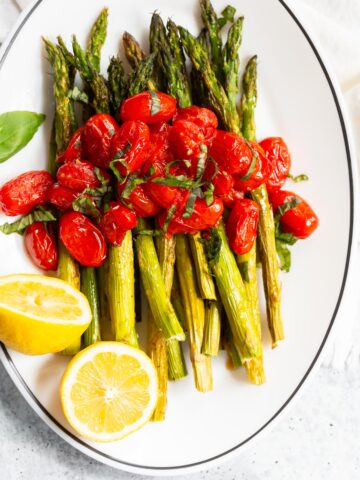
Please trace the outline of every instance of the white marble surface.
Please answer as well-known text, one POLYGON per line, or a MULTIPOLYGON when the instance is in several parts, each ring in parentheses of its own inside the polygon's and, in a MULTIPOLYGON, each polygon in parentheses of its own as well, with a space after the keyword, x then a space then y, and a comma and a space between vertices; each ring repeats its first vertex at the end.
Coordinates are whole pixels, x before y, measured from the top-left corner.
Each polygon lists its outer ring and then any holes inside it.
MULTIPOLYGON (((293 409, 273 429, 253 446, 234 460, 214 469, 204 471, 196 475, 176 478, 227 480, 261 480, 281 480, 336 479, 355 480, 360 478, 360 455, 359 451, 360 427, 360 365, 357 354, 350 370, 343 361, 340 369, 322 367, 314 377, 293 409)), ((0 479, 12 480, 29 479, 45 480, 50 479, 99 480, 143 478, 124 473, 98 463, 73 449, 50 430, 34 413, 23 399, 0 364, 0 479)), ((20 10, 12 0, 0 0, 0 39, 2 39, 17 16, 20 10)), ((321 2, 330 9, 334 4, 332 0, 302 0, 311 9, 321 2)), ((349 85, 341 81, 345 94, 349 85)), ((353 0, 348 0, 349 5, 354 4, 353 0)), ((337 72, 342 81, 341 72, 337 72)))

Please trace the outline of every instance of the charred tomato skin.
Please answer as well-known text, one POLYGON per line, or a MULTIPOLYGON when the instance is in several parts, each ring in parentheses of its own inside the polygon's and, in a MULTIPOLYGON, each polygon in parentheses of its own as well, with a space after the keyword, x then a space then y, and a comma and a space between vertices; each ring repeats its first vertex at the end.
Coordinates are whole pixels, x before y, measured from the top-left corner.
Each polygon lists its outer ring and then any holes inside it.
POLYGON ((48 171, 29 171, 18 176, 2 185, 0 189, 0 209, 6 216, 26 215, 36 206, 45 204, 48 200, 48 194, 50 189, 54 182, 52 177, 48 171))
POLYGON ((266 184, 268 191, 280 189, 284 184, 290 171, 291 165, 291 157, 287 145, 281 137, 270 137, 261 141, 259 145, 261 146, 264 151, 266 178, 266 184))
POLYGON ((176 98, 161 92, 142 92, 126 99, 122 104, 120 110, 120 117, 122 121, 139 120, 147 124, 151 124, 159 122, 165 122, 171 120, 176 111, 176 98))
POLYGON ((280 223, 282 231, 286 233, 289 233, 300 239, 306 239, 315 231, 319 224, 319 221, 317 215, 307 202, 300 196, 290 191, 280 190, 269 192, 269 200, 272 206, 275 215, 280 206, 291 201, 294 197, 298 199, 299 203, 295 207, 288 211, 280 217, 280 223))
POLYGON ((256 240, 257 228, 259 216, 259 207, 257 203, 249 199, 244 198, 244 199, 236 201, 231 211, 226 224, 226 230, 230 246, 235 253, 239 255, 243 255, 249 252, 253 246, 256 240))
POLYGON ((89 119, 83 128, 82 137, 83 151, 85 158, 96 166, 103 168, 108 168, 111 160, 112 146, 112 140, 119 127, 117 123, 113 117, 107 114, 96 114, 89 119))
POLYGON ((82 266, 93 267, 97 267, 103 264, 106 258, 107 250, 106 242, 103 235, 99 229, 93 224, 91 220, 81 213, 77 212, 67 212, 60 218, 59 227, 59 235, 61 240, 73 258, 79 262, 82 266))
POLYGON ((35 266, 46 271, 56 271, 58 264, 58 252, 56 240, 54 235, 51 231, 51 226, 46 226, 44 222, 36 222, 26 228, 24 239, 26 250, 35 266))

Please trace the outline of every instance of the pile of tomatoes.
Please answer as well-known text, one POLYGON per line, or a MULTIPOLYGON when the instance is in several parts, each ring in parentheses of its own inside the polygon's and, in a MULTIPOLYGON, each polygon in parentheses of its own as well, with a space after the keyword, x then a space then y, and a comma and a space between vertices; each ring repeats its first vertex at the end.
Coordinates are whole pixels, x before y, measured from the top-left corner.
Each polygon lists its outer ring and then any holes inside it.
MULTIPOLYGON (((58 167, 55 181, 47 171, 27 172, 4 184, 0 190, 0 207, 5 216, 26 215, 39 205, 51 204, 59 214, 58 235, 69 252, 81 265, 95 267, 103 263, 107 254, 107 244, 120 245, 127 231, 137 226, 137 217, 155 217, 157 228, 162 228, 167 235, 183 233, 193 234, 217 225, 223 215, 224 208, 229 209, 226 225, 230 245, 237 254, 247 254, 255 240, 259 215, 259 206, 247 196, 250 192, 265 183, 269 192, 269 197, 275 211, 296 196, 297 204, 280 218, 282 229, 298 238, 307 238, 316 227, 318 222, 316 215, 305 201, 293 193, 281 189, 289 173, 291 162, 288 149, 282 138, 268 138, 259 143, 249 142, 235 134, 218 129, 218 119, 211 110, 197 106, 177 108, 175 98, 160 92, 144 92, 127 99, 122 103, 119 114, 121 124, 108 114, 96 114, 75 132, 66 150, 57 157, 58 167)), ((56 237, 50 222, 35 222, 25 230, 25 243, 27 250, 37 266, 46 270, 56 270, 58 257, 56 237)))

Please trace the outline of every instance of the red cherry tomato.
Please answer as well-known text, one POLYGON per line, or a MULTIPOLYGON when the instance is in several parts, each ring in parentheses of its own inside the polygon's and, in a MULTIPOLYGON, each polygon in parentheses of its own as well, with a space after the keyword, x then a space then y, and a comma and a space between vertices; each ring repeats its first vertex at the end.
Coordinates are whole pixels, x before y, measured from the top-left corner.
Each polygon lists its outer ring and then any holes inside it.
POLYGON ((244 192, 237 191, 233 187, 228 194, 222 196, 221 198, 223 202, 225 207, 230 209, 234 206, 236 201, 244 198, 244 192))
POLYGON ((185 120, 179 120, 174 123, 170 133, 170 143, 172 151, 176 159, 187 159, 193 161, 195 169, 196 170, 197 161, 201 153, 201 144, 205 144, 205 138, 200 128, 195 123, 185 120))
POLYGON ((215 176, 215 168, 214 162, 208 161, 206 165, 205 171, 203 176, 203 180, 210 181, 214 184, 214 192, 216 196, 222 197, 228 195, 232 189, 234 185, 234 181, 232 175, 222 169, 218 169, 218 170, 215 176))
MULTIPOLYGON (((193 212, 190 218, 184 218, 181 214, 177 213, 174 215, 168 227, 167 233, 168 235, 175 234, 183 234, 187 233, 194 234, 200 231, 205 230, 217 224, 223 213, 223 204, 220 198, 215 197, 213 203, 208 207, 204 199, 197 198, 195 204, 193 212)), ((168 212, 163 210, 158 216, 159 224, 161 228, 163 228, 168 212)))
POLYGON ((244 255, 250 251, 256 239, 257 227, 259 216, 259 207, 257 203, 249 199, 236 200, 233 208, 230 213, 226 226, 227 234, 230 246, 235 253, 239 255, 244 255))
MULTIPOLYGON (((91 163, 83 161, 83 162, 64 163, 57 171, 57 177, 58 181, 61 185, 78 192, 82 192, 86 188, 97 188, 102 185, 95 172, 96 167, 91 163)), ((110 178, 107 172, 101 170, 99 173, 109 182, 110 178)))
POLYGON ((291 157, 287 146, 282 138, 278 137, 269 137, 260 142, 260 145, 263 149, 265 153, 265 160, 266 182, 268 191, 281 188, 285 183, 291 167, 291 157))
POLYGON ((216 133, 216 129, 218 126, 218 120, 215 114, 210 110, 206 108, 202 107, 194 106, 183 108, 178 108, 176 113, 173 119, 173 123, 179 120, 184 120, 189 121, 196 124, 201 130, 204 135, 206 145, 210 145, 216 133))
POLYGON ((43 204, 48 201, 48 193, 50 188, 54 182, 52 176, 46 171, 29 171, 5 183, 0 189, 0 210, 2 210, 5 215, 9 216, 24 215, 30 212, 35 206, 43 204))
POLYGON ((111 202, 109 210, 103 215, 100 221, 100 227, 107 241, 113 245, 120 245, 122 242, 126 231, 130 230, 137 225, 137 220, 135 212, 131 210, 119 202, 111 202))
POLYGON ((49 191, 49 198, 50 203, 57 207, 59 210, 64 211, 72 209, 72 204, 74 200, 78 197, 79 193, 72 190, 59 184, 60 183, 56 183, 52 185, 49 191))
MULTIPOLYGON (((130 194, 128 202, 132 207, 137 216, 143 218, 154 216, 159 212, 159 207, 150 197, 145 190, 145 185, 141 184, 135 187, 130 194)), ((127 183, 122 184, 118 184, 117 186, 120 197, 127 183)))
POLYGON ((116 165, 121 175, 125 175, 133 172, 139 169, 146 160, 149 153, 150 143, 150 132, 148 126, 144 123, 140 121, 125 121, 113 138, 111 155, 112 159, 120 158, 127 166, 127 168, 119 162, 116 165))
POLYGON ((253 152, 252 162, 249 167, 248 172, 242 177, 238 176, 234 176, 234 188, 239 191, 246 192, 252 191, 257 188, 266 181, 266 176, 264 170, 264 153, 261 147, 256 144, 252 144, 253 152))
POLYGON ((146 193, 151 199, 152 201, 156 203, 159 207, 167 209, 177 202, 178 197, 180 192, 183 193, 185 189, 180 189, 177 187, 172 187, 155 183, 150 181, 144 185, 144 189, 146 193))
POLYGON ((141 171, 142 175, 147 174, 151 166, 155 169, 153 177, 163 175, 166 165, 174 159, 170 147, 169 135, 172 127, 167 123, 158 123, 150 126, 150 145, 148 157, 142 166, 141 171))
POLYGON ((106 114, 96 114, 89 119, 84 126, 83 139, 85 158, 98 167, 108 168, 109 164, 112 159, 111 155, 112 151, 111 149, 112 139, 119 128, 117 123, 114 118, 106 114))
POLYGON ((210 148, 209 154, 217 163, 222 169, 232 174, 237 174, 241 176, 246 174, 251 164, 253 154, 248 142, 238 135, 220 130, 218 130, 210 148))
POLYGON ((76 130, 71 139, 65 151, 60 154, 57 159, 58 163, 72 162, 83 158, 83 143, 82 139, 84 128, 83 126, 76 130))
POLYGON ((173 117, 176 111, 176 99, 173 97, 161 92, 142 92, 127 99, 122 103, 120 111, 120 118, 124 121, 135 120, 139 120, 148 124, 168 121, 173 117))
POLYGON ((269 192, 269 200, 273 208, 274 213, 276 214, 277 209, 282 205, 289 202, 295 198, 300 202, 293 208, 285 213, 280 219, 281 228, 284 232, 289 233, 300 239, 304 239, 310 236, 317 227, 319 223, 318 217, 306 201, 293 192, 282 190, 275 191, 269 192))
POLYGON ((103 264, 106 258, 107 249, 105 240, 100 230, 84 215, 78 212, 67 212, 60 218, 59 227, 59 235, 61 240, 73 258, 78 261, 81 265, 91 267, 97 267, 103 264))
POLYGON ((36 222, 26 228, 24 239, 25 241, 25 247, 34 264, 39 268, 45 270, 56 270, 58 265, 58 252, 55 237, 50 230, 50 226, 47 227, 44 222, 36 222))

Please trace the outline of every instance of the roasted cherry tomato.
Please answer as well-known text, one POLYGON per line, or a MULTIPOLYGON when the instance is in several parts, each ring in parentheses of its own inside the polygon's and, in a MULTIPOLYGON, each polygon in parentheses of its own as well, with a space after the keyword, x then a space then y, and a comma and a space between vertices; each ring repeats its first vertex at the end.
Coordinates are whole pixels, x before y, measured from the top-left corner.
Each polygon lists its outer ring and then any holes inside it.
POLYGON ((228 238, 230 246, 235 253, 239 255, 244 255, 250 251, 256 239, 257 227, 259 216, 259 207, 257 203, 249 199, 236 200, 227 221, 226 228, 228 238))
POLYGON ((232 174, 237 174, 241 176, 245 175, 250 167, 253 155, 249 142, 247 142, 241 137, 233 133, 226 132, 221 130, 218 130, 210 148, 209 154, 217 163, 222 169, 232 174))
POLYGON ((170 142, 171 148, 176 159, 187 159, 192 161, 196 170, 197 161, 201 153, 201 144, 205 145, 205 138, 200 128, 195 123, 185 120, 179 120, 174 123, 170 133, 170 142))
MULTIPOLYGON (((64 163, 57 171, 57 179, 60 184, 74 191, 81 192, 86 188, 97 188, 101 186, 101 183, 96 173, 96 168, 92 163, 85 161, 81 162, 64 163)), ((108 183, 110 180, 109 173, 99 169, 99 173, 108 183)))
POLYGON ((233 187, 228 194, 222 196, 221 198, 225 207, 230 209, 234 206, 236 201, 244 198, 244 192, 237 191, 233 187))
POLYGON ((64 211, 72 209, 72 204, 74 200, 78 197, 79 194, 80 193, 63 186, 58 183, 56 183, 50 187, 49 194, 48 198, 50 203, 57 207, 59 210, 64 211))
POLYGON ((281 216, 280 220, 281 228, 285 233, 290 233, 300 239, 304 239, 311 235, 317 227, 319 223, 318 217, 306 201, 293 192, 282 190, 275 191, 269 192, 269 199, 275 214, 280 206, 290 202, 295 198, 299 203, 293 208, 289 210, 281 216))
MULTIPOLYGON (((167 235, 178 234, 183 234, 187 233, 194 234, 200 231, 205 230, 217 224, 223 213, 223 204, 220 198, 215 197, 213 203, 208 207, 204 199, 196 198, 195 205, 192 214, 189 218, 184 218, 182 214, 176 213, 171 220, 167 230, 167 235)), ((158 216, 159 224, 161 228, 163 228, 168 212, 163 209, 158 216)))
POLYGON ((39 268, 45 270, 56 270, 58 263, 58 252, 55 237, 51 231, 51 225, 46 226, 44 222, 36 222, 26 228, 24 239, 25 241, 25 246, 28 253, 34 264, 39 268))
POLYGON ((123 121, 134 120, 139 120, 148 124, 168 121, 173 117, 176 111, 176 99, 173 97, 161 92, 142 92, 127 99, 122 103, 120 111, 120 117, 123 121))
POLYGON ((176 113, 173 119, 173 122, 180 120, 184 120, 192 122, 196 124, 201 130, 204 135, 206 145, 210 145, 216 133, 216 129, 218 125, 218 120, 215 114, 210 110, 206 108, 202 107, 194 106, 183 108, 178 108, 176 113))
POLYGON ((119 128, 117 123, 114 118, 106 114, 96 114, 87 121, 84 127, 83 135, 82 135, 84 147, 85 158, 95 165, 106 169, 112 159, 111 153, 112 155, 112 139, 119 128))
POLYGON ((234 186, 235 190, 244 192, 248 192, 253 190, 257 188, 266 181, 266 175, 264 171, 264 153, 261 147, 255 143, 251 145, 253 154, 252 161, 247 172, 244 176, 234 176, 234 186))
POLYGON ((57 159, 58 163, 72 162, 80 159, 84 157, 83 153, 83 142, 82 138, 84 127, 80 127, 80 128, 76 130, 71 139, 65 151, 60 154, 57 159))
POLYGON ((149 153, 150 141, 150 132, 148 126, 144 123, 140 121, 125 121, 113 138, 111 159, 121 159, 121 164, 119 161, 116 165, 121 175, 125 175, 133 172, 139 169, 146 160, 149 153))
POLYGON ((212 182, 214 186, 214 192, 216 196, 222 197, 228 195, 232 189, 234 185, 234 181, 232 175, 222 169, 218 169, 216 174, 216 168, 213 162, 208 161, 206 165, 205 171, 203 176, 203 180, 212 182))
POLYGON ((163 185, 149 181, 148 183, 144 184, 144 189, 147 194, 152 200, 154 202, 160 207, 165 209, 169 208, 176 203, 180 192, 183 193, 185 189, 179 189, 181 188, 163 185))
POLYGON ((120 245, 122 242, 126 231, 130 230, 137 225, 137 220, 135 212, 126 207, 120 202, 111 202, 109 210, 103 215, 100 221, 100 227, 107 241, 113 245, 120 245))
POLYGON ((282 138, 278 137, 269 137, 260 142, 260 145, 263 149, 265 153, 265 160, 266 184, 269 191, 281 188, 284 184, 290 171, 291 165, 291 157, 287 146, 282 138))
POLYGON ((104 237, 100 230, 91 222, 91 220, 81 213, 77 212, 67 212, 60 218, 59 227, 59 235, 61 240, 73 258, 78 261, 81 265, 91 267, 97 267, 103 264, 106 258, 107 249, 104 237))
POLYGON ((153 167, 154 171, 153 176, 158 176, 163 175, 166 165, 174 159, 174 158, 170 149, 170 143, 169 138, 171 127, 168 123, 158 123, 150 126, 150 144, 149 153, 147 159, 142 166, 141 173, 144 175, 148 174, 151 166, 153 167))
MULTIPOLYGON (((146 192, 144 184, 140 184, 135 187, 130 193, 128 201, 122 199, 131 206, 138 217, 146 218, 148 217, 155 216, 159 212, 159 208, 158 204, 154 202, 146 192)), ((122 184, 117 185, 119 195, 120 197, 125 188, 126 183, 122 184)))
POLYGON ((30 212, 35 206, 46 203, 48 200, 48 193, 50 188, 54 182, 52 176, 46 171, 29 171, 5 183, 0 189, 0 209, 5 215, 9 216, 24 215, 30 212))

